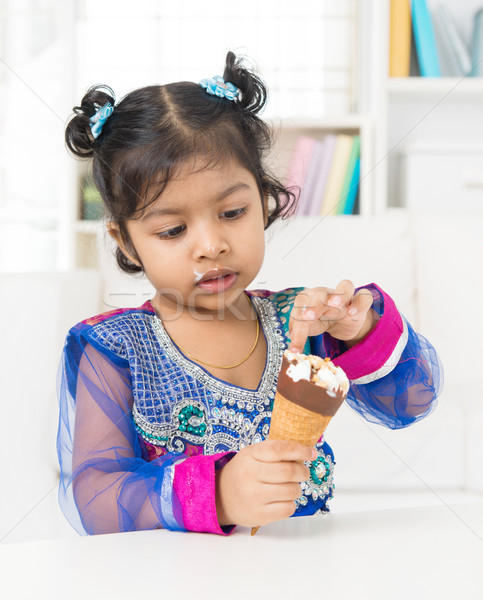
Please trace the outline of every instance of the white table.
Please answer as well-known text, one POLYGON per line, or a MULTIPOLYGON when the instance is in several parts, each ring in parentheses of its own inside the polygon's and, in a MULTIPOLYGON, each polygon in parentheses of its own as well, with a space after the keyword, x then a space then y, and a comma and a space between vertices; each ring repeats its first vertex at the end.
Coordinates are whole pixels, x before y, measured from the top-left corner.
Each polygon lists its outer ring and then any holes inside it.
POLYGON ((42 598, 67 600, 85 598, 99 599, 188 598, 266 599, 385 599, 483 599, 483 501, 467 504, 351 513, 291 519, 261 528, 254 538, 248 529, 241 528, 229 538, 206 534, 151 531, 87 537, 74 539, 0 545, 0 597, 10 600, 42 598))

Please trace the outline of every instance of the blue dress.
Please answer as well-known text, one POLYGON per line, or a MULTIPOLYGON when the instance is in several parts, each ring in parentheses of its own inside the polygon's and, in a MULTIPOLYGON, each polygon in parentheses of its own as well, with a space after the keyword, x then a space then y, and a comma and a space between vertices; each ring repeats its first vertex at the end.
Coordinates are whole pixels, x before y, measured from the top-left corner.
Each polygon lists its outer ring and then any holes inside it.
MULTIPOLYGON (((216 515, 211 517, 211 523, 203 523, 199 513, 213 513, 214 497, 213 472, 220 468, 240 449, 268 438, 271 414, 283 352, 289 344, 288 322, 295 297, 302 288, 278 292, 258 291, 249 293, 266 340, 266 364, 258 387, 253 390, 236 386, 219 379, 185 356, 172 341, 149 301, 139 308, 113 311, 87 320, 73 327, 67 337, 59 373, 60 421, 58 439, 58 451, 61 468, 60 503, 69 521, 81 534, 163 527, 225 533, 230 530, 217 528, 216 515)), ((395 428, 405 426, 429 414, 441 384, 436 355, 427 340, 413 332, 404 319, 404 334, 394 347, 391 355, 400 354, 390 369, 381 364, 380 375, 359 377, 351 386, 348 403, 370 420, 395 428), (411 399, 411 388, 417 389, 419 410, 415 411, 411 399), (381 401, 389 388, 393 402, 381 401), (419 367, 424 358, 425 370, 419 367)), ((296 502, 294 516, 326 512, 333 493, 334 454, 328 444, 322 439, 317 445, 318 458, 309 465, 310 479, 302 483, 302 494, 296 502)), ((303 352, 329 356, 335 360, 347 350, 326 335, 308 339, 303 352)), ((384 295, 380 289, 373 288, 374 309, 384 313, 384 295)))

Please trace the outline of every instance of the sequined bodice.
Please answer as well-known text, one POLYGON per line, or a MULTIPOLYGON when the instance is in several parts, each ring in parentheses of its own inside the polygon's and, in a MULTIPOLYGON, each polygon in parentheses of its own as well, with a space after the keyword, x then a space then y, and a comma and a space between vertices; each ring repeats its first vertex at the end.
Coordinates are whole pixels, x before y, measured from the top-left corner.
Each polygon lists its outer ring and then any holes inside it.
POLYGON ((160 319, 155 314, 149 318, 150 340, 156 351, 150 352, 141 369, 138 369, 139 383, 135 388, 136 392, 133 410, 133 417, 139 433, 148 442, 163 446, 169 451, 183 452, 187 443, 202 447, 204 455, 230 450, 238 450, 251 443, 263 440, 268 434, 271 412, 283 351, 286 346, 286 339, 281 322, 274 305, 268 298, 253 298, 253 304, 257 311, 267 344, 266 364, 260 383, 255 391, 235 386, 217 378, 184 356, 172 342, 160 319), (150 366, 155 375, 150 386, 148 378, 140 375, 150 366))

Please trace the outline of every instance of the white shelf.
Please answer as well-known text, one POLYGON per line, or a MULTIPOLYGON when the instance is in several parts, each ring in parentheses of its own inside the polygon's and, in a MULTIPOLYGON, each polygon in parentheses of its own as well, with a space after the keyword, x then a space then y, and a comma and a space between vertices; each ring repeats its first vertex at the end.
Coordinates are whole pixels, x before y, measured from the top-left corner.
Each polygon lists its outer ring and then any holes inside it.
POLYGON ((437 78, 415 77, 410 77, 406 78, 388 78, 388 90, 391 97, 400 97, 405 96, 417 98, 438 98, 450 94, 459 100, 464 99, 470 99, 481 100, 483 93, 483 78, 473 78, 469 77, 457 78, 437 78))
POLYGON ((333 116, 316 119, 294 119, 272 120, 268 122, 276 131, 280 128, 286 129, 305 130, 321 129, 329 131, 332 130, 358 130, 366 126, 370 119, 369 115, 358 113, 352 113, 338 116, 333 116))
POLYGON ((98 231, 102 229, 104 225, 104 221, 92 220, 77 220, 75 229, 77 233, 94 235, 98 233, 98 231))

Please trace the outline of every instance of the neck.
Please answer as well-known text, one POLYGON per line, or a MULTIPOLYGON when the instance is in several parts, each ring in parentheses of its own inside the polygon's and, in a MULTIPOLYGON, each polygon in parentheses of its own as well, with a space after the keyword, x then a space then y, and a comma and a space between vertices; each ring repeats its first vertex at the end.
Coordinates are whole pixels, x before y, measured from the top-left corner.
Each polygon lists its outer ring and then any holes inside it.
POLYGON ((151 302, 157 313, 163 322, 169 322, 181 320, 186 321, 193 321, 200 324, 204 322, 219 323, 225 324, 241 321, 254 321, 257 317, 256 312, 253 308, 250 298, 246 292, 241 293, 238 297, 235 302, 227 306, 211 310, 200 306, 183 305, 171 298, 159 292, 157 292, 151 302))

